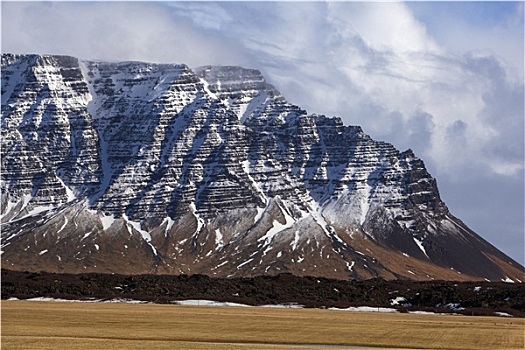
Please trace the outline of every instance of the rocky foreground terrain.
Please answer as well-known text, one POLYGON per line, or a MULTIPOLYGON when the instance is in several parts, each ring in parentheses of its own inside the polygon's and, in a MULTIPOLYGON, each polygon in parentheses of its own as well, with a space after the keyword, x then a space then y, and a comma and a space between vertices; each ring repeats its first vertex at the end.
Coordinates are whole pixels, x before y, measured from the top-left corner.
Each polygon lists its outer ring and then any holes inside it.
POLYGON ((194 70, 183 64, 85 61, 65 56, 2 54, 1 201, 2 266, 11 270, 74 273, 171 274, 200 274, 219 277, 251 277, 289 272, 296 275, 346 279, 478 280, 523 282, 525 269, 479 236, 451 214, 440 197, 436 180, 428 173, 423 162, 410 150, 400 151, 388 143, 374 140, 358 126, 345 126, 339 118, 311 114, 287 101, 257 70, 234 67, 202 67, 194 70))
POLYGON ((404 280, 387 281, 382 279, 374 279, 363 281, 345 281, 314 277, 302 277, 286 274, 248 278, 213 278, 203 275, 181 275, 177 276, 157 275, 139 275, 131 276, 100 274, 59 274, 24 272, 2 270, 2 299, 16 298, 25 299, 42 297, 62 299, 94 301, 138 300, 159 303, 175 303, 182 300, 197 299, 253 305, 280 305, 294 307, 343 308, 368 306, 371 311, 378 307, 380 312, 383 308, 396 309, 400 312, 420 311, 474 315, 509 315, 525 317, 525 285, 519 284, 496 282, 459 282, 435 281, 419 282, 404 280))

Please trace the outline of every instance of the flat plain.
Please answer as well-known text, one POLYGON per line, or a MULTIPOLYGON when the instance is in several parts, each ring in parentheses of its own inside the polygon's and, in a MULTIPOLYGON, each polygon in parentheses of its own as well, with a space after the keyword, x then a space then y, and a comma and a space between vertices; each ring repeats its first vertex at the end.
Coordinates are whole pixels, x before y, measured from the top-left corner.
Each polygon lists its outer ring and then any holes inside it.
POLYGON ((92 350, 177 349, 232 349, 319 349, 323 348, 338 349, 352 348, 387 349, 524 349, 525 318, 508 317, 456 316, 342 311, 338 310, 244 307, 216 307, 155 304, 103 303, 12 301, 2 301, 2 350, 88 349, 92 350))

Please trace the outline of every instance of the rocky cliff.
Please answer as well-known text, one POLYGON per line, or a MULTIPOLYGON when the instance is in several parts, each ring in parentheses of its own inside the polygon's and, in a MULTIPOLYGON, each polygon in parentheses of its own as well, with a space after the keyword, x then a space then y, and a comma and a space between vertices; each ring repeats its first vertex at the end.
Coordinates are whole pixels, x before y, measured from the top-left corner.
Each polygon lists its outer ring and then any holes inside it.
POLYGON ((2 264, 8 269, 59 272, 98 272, 178 274, 200 273, 219 277, 288 273, 349 279, 380 277, 390 279, 523 280, 524 268, 489 244, 452 215, 440 198, 435 179, 430 176, 423 163, 409 150, 402 153, 389 144, 371 139, 357 126, 344 126, 340 119, 310 114, 289 102, 255 70, 236 67, 203 67, 193 70, 184 65, 131 62, 110 63, 78 60, 74 57, 2 54, 2 137, 1 162, 2 264))

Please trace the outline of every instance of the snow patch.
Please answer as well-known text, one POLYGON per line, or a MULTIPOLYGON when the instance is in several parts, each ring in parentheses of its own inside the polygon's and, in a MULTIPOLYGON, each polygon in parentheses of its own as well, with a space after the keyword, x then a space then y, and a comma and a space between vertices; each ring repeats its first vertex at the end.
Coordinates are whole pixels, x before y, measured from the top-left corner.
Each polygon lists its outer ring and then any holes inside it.
POLYGON ((257 240, 258 242, 263 241, 264 241, 265 246, 266 245, 270 244, 274 237, 279 233, 293 226, 295 222, 295 221, 279 204, 279 209, 280 207, 281 211, 285 218, 285 223, 283 224, 276 220, 273 221, 273 225, 271 229, 267 231, 265 235, 261 237, 257 240))
POLYGON ((81 239, 81 241, 85 239, 89 236, 90 236, 93 231, 90 231, 85 234, 84 235, 81 239))
POLYGON ((57 234, 63 231, 67 225, 68 224, 68 220, 66 215, 64 215, 63 218, 64 218, 64 222, 60 229, 57 232, 57 234))
POLYGON ((57 174, 55 177, 61 184, 65 189, 67 198, 67 202, 71 202, 75 200, 76 199, 76 195, 74 193, 63 181, 57 174))
POLYGON ((151 240, 151 236, 148 231, 146 231, 141 228, 141 224, 137 222, 135 222, 129 219, 126 214, 123 214, 122 218, 126 221, 126 223, 132 226, 136 231, 140 232, 142 236, 146 242, 150 242, 151 240))
POLYGON ((304 305, 291 303, 293 304, 279 304, 271 305, 273 304, 265 305, 261 305, 257 307, 270 308, 290 308, 297 309, 304 308, 304 305))
POLYGON ((425 255, 425 256, 429 257, 428 256, 421 240, 419 240, 415 237, 413 237, 414 242, 416 243, 419 248, 425 255))
POLYGON ((255 259, 252 258, 250 259, 249 259, 237 266, 237 269, 239 269, 243 266, 249 263, 255 259))
POLYGON ((329 308, 329 310, 349 311, 356 312, 371 312, 392 313, 398 313, 398 310, 393 308, 377 307, 362 306, 358 307, 351 307, 342 309, 338 308, 329 308))
POLYGON ((217 95, 212 92, 211 91, 209 88, 209 83, 205 80, 201 78, 200 77, 200 82, 201 82, 203 86, 203 90, 212 98, 216 100, 218 99, 217 95))
POLYGON ((367 183, 369 182, 365 182, 365 187, 363 190, 363 195, 359 197, 361 210, 361 214, 359 222, 361 226, 362 225, 363 225, 366 219, 368 213, 370 209, 370 201, 369 203, 370 194, 372 187, 367 183))
POLYGON ((220 302, 208 300, 184 300, 180 301, 176 301, 172 303, 179 305, 192 306, 218 306, 237 307, 250 307, 249 305, 237 303, 229 302, 220 302))
POLYGON ((218 268, 228 263, 230 261, 225 261, 216 266, 216 268, 218 268))
POLYGON ((169 232, 170 232, 172 228, 175 223, 175 221, 169 217, 169 216, 164 219, 163 223, 167 221, 165 232, 165 237, 167 237, 169 232))
POLYGON ((103 230, 106 230, 110 228, 116 220, 114 216, 112 215, 108 216, 102 215, 100 218, 101 221, 103 226, 103 230))
MULTIPOLYGON (((132 299, 118 298, 106 300, 98 299, 85 299, 81 300, 75 299, 64 299, 60 298, 42 297, 33 297, 35 298, 22 299, 26 301, 37 302, 55 302, 78 303, 126 303, 139 304, 151 303, 147 301, 136 300, 132 299)), ((16 298, 11 298, 8 300, 21 300, 16 298)))
POLYGON ((438 313, 427 311, 408 311, 409 314, 413 314, 428 315, 440 315, 449 316, 454 315, 458 315, 460 314, 446 313, 438 313))
POLYGON ((204 220, 198 215, 196 207, 195 202, 192 202, 189 207, 192 213, 196 219, 197 221, 197 227, 195 233, 194 231, 194 236, 200 233, 200 232, 204 226, 204 220))
MULTIPOLYGON (((253 186, 253 187, 259 195, 263 202, 267 204, 268 203, 268 199, 266 195, 260 186, 253 178, 250 173, 250 163, 247 159, 242 162, 242 166, 245 173, 253 186)), ((258 209, 258 213, 255 219, 254 218, 254 223, 257 222, 260 217, 259 215, 263 215, 261 214, 258 209)))
POLYGON ((396 305, 400 306, 407 307, 411 306, 411 304, 407 302, 406 298, 398 296, 398 297, 395 298, 390 300, 390 304, 393 306, 397 306, 396 305))
POLYGON ((266 91, 262 91, 250 101, 248 105, 244 106, 241 107, 240 112, 240 123, 244 123, 247 118, 254 113, 257 108, 265 103, 268 98, 268 94, 266 91))
POLYGON ((126 214, 123 214, 122 218, 124 219, 127 225, 131 225, 134 229, 140 233, 143 238, 147 243, 150 247, 155 255, 157 256, 158 254, 156 248, 152 245, 151 240, 151 236, 149 232, 142 229, 140 223, 132 221, 128 218, 126 214))
POLYGON ((40 253, 39 251, 39 255, 42 255, 48 252, 48 251, 46 248, 44 251, 43 249, 40 253))
POLYGON ((219 228, 218 227, 215 231, 215 238, 216 250, 217 250, 224 246, 223 237, 223 236, 221 233, 219 228))
POLYGON ((54 209, 55 209, 55 207, 51 205, 47 206, 39 206, 34 208, 27 213, 28 214, 23 217, 28 217, 54 209))
POLYGON ((267 208, 263 208, 257 207, 257 213, 255 217, 254 218, 254 224, 256 224, 262 217, 266 209, 267 208))
POLYGON ((495 315, 503 317, 513 317, 513 315, 503 312, 494 312, 495 315))
POLYGON ((451 310, 458 311, 460 311, 466 309, 462 307, 461 308, 460 303, 449 303, 445 305, 443 305, 447 308, 451 310))
POLYGON ((298 245, 300 237, 299 232, 299 230, 296 230, 294 233, 294 239, 291 243, 292 247, 292 250, 295 251, 298 245))

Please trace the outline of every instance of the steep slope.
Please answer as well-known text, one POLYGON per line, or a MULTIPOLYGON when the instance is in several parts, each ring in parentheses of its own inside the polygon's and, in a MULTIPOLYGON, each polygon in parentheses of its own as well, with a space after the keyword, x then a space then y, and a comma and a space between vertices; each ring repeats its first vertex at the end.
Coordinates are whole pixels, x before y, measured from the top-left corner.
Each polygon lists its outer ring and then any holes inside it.
POLYGON ((64 56, 2 55, 2 263, 5 268, 24 270, 44 270, 53 272, 194 273, 222 276, 250 276, 283 272, 339 278, 370 278, 523 280, 524 269, 466 227, 462 222, 450 214, 440 198, 435 180, 427 172, 423 163, 409 150, 401 153, 390 144, 373 140, 357 126, 344 126, 340 119, 313 115, 287 102, 257 71, 235 67, 202 67, 192 71, 188 66, 132 62, 112 63, 84 61, 64 56))

